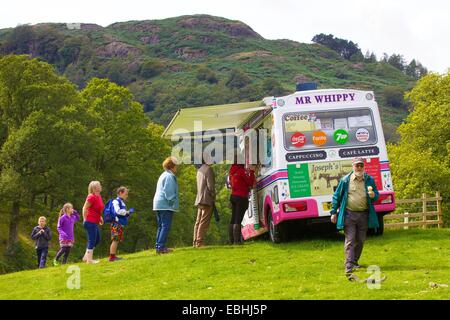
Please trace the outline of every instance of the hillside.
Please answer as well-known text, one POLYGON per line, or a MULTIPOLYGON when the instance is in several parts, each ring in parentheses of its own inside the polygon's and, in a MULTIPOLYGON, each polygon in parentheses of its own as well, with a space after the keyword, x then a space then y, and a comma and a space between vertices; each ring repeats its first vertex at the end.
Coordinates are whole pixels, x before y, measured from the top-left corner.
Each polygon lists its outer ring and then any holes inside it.
MULTIPOLYGON (((364 266, 377 265, 387 278, 379 290, 367 288, 367 284, 350 282, 343 276, 343 236, 328 239, 310 238, 278 245, 260 241, 251 242, 239 247, 217 246, 202 249, 178 248, 173 254, 157 256, 152 250, 124 256, 126 260, 112 263, 103 260, 97 265, 80 265, 80 290, 68 290, 66 284, 69 277, 66 266, 52 267, 46 269, 19 272, 0 276, 0 288, 11 288, 11 290, 0 290, 0 299, 153 299, 157 300, 176 299, 246 299, 254 300, 281 299, 450 299, 450 288, 431 284, 450 284, 450 275, 448 268, 448 250, 450 246, 450 229, 435 229, 423 230, 409 230, 387 231, 383 237, 368 238, 360 263, 364 266)), ((370 275, 364 269, 356 273, 364 279, 370 275)))
POLYGON ((335 52, 321 45, 300 43, 289 40, 266 40, 245 23, 206 15, 196 15, 157 20, 120 22, 104 27, 93 24, 68 25, 63 23, 47 23, 0 30, 0 53, 32 54, 53 64, 60 72, 82 88, 91 77, 107 77, 117 83, 128 87, 143 105, 153 121, 166 125, 178 108, 185 107, 229 103, 248 100, 258 100, 265 96, 293 92, 297 79, 304 78, 318 82, 320 88, 342 87, 374 90, 379 100, 387 139, 395 140, 395 129, 407 114, 406 105, 400 106, 388 102, 387 95, 393 90, 399 94, 411 88, 415 81, 387 63, 345 60, 335 52))

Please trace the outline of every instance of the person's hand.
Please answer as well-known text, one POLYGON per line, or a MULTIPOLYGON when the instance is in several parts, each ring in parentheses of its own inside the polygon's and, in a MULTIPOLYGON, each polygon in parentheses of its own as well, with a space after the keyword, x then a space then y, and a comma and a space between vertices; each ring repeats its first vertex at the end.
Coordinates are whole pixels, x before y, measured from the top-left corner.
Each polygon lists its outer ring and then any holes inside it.
POLYGON ((136 211, 135 210, 134 208, 130 208, 128 212, 130 213, 128 214, 132 214, 136 211))
POLYGON ((368 194, 371 199, 373 199, 375 197, 375 193, 373 192, 373 188, 370 186, 368 186, 368 194))
POLYGON ((334 224, 338 223, 337 222, 337 214, 333 214, 332 216, 331 214, 331 222, 334 224))
POLYGON ((101 217, 100 220, 99 225, 103 225, 104 223, 103 217, 101 217))

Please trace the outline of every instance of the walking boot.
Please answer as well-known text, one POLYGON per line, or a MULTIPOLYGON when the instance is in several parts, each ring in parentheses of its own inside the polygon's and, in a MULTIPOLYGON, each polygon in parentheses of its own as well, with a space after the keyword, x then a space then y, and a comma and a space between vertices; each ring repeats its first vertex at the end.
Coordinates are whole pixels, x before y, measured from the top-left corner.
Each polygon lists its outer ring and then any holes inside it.
POLYGON ((241 225, 239 224, 235 224, 233 228, 234 240, 234 244, 241 245, 243 244, 243 241, 241 231, 241 225))
POLYGON ((234 224, 229 224, 229 240, 231 245, 235 244, 234 243, 234 224))

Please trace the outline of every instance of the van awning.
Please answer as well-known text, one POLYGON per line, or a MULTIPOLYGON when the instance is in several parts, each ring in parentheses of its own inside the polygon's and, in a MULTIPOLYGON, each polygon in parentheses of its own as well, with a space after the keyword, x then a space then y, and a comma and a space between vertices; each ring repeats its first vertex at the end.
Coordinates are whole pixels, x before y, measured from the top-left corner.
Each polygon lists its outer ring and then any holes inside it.
POLYGON ((163 133, 161 137, 170 139, 174 133, 179 134, 191 134, 195 131, 199 131, 197 126, 201 123, 201 131, 219 130, 230 129, 236 130, 251 114, 268 107, 261 101, 254 101, 252 102, 247 102, 231 104, 199 107, 179 109, 163 133), (194 127, 194 121, 201 121, 195 128, 194 127))

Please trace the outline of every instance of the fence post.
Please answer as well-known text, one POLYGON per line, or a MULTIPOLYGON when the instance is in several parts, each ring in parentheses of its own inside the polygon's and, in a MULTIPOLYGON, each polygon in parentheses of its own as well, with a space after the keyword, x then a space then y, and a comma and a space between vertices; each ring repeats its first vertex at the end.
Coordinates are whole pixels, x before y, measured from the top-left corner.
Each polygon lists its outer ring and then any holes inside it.
POLYGON ((426 218, 427 204, 426 193, 423 193, 422 196, 422 201, 423 207, 422 205, 422 210, 423 220, 422 218, 424 225, 423 223, 422 229, 426 229, 427 226, 426 223, 427 216, 426 218))
POLYGON ((442 210, 441 205, 441 200, 439 199, 440 197, 440 193, 438 190, 436 193, 437 203, 438 221, 438 228, 441 228, 443 224, 442 210))
MULTIPOLYGON (((405 212, 404 215, 404 224, 408 224, 409 222, 409 212, 405 212)), ((407 225, 403 227, 405 230, 409 229, 409 226, 407 225)))

